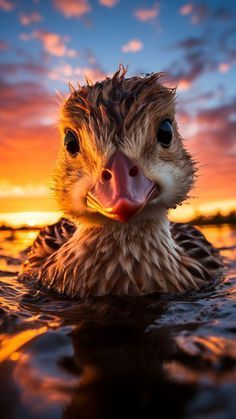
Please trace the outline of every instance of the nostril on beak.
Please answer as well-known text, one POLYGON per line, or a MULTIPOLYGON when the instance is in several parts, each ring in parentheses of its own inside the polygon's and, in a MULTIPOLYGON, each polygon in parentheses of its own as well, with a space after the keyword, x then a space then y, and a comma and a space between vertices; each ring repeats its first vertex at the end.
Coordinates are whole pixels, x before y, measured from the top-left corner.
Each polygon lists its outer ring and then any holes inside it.
POLYGON ((138 167, 137 166, 133 166, 129 171, 129 176, 134 177, 136 177, 138 174, 138 167))
POLYGON ((106 169, 105 168, 102 172, 101 176, 103 181, 107 181, 106 182, 111 180, 112 176, 112 174, 106 169))

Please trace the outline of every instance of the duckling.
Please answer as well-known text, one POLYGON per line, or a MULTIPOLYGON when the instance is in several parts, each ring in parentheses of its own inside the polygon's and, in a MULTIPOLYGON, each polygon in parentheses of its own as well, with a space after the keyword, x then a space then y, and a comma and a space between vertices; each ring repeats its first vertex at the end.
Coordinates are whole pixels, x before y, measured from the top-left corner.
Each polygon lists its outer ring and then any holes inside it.
POLYGON ((137 296, 155 292, 180 292, 198 289, 222 273, 222 263, 218 251, 208 242, 200 231, 188 224, 172 223, 167 218, 168 210, 182 203, 193 185, 196 169, 196 164, 184 146, 175 117, 175 89, 168 88, 161 82, 162 72, 126 78, 126 69, 121 65, 113 76, 94 84, 87 80, 87 84, 77 89, 71 87, 71 94, 62 106, 60 123, 63 139, 63 144, 55 174, 55 193, 64 217, 56 224, 46 227, 40 232, 31 249, 24 267, 24 272, 32 275, 43 286, 71 297, 99 296, 108 294, 137 296))

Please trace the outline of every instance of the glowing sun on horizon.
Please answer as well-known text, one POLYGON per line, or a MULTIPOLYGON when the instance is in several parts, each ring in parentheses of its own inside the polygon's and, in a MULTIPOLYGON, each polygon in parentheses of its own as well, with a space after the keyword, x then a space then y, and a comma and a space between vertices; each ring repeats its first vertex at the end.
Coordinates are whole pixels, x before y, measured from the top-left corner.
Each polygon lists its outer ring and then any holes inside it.
POLYGON ((4 213, 0 213, 0 224, 7 224, 12 226, 13 227, 28 226, 26 227, 42 226, 46 224, 51 224, 55 222, 59 219, 61 214, 58 212, 37 212, 32 211, 30 212, 24 212, 4 213))

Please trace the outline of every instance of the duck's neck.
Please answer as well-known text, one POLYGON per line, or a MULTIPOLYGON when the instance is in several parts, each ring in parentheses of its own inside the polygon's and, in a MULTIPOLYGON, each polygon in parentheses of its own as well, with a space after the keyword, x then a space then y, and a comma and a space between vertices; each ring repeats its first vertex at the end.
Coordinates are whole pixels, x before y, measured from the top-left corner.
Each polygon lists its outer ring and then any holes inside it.
POLYGON ((79 227, 74 234, 48 261, 45 268, 47 275, 42 274, 40 279, 45 284, 66 295, 83 297, 94 295, 114 294, 119 295, 137 295, 160 291, 179 291, 193 287, 193 281, 186 267, 186 262, 184 253, 171 236, 170 224, 165 216, 160 220, 152 220, 126 224, 112 224, 94 228, 79 227))

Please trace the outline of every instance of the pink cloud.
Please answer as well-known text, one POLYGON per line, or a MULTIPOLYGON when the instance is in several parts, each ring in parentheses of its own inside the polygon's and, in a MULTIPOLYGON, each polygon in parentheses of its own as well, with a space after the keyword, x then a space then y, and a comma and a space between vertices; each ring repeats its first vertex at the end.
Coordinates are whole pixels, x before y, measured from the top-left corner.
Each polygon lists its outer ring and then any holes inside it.
POLYGON ((225 73, 229 71, 231 66, 230 65, 229 63, 220 63, 218 67, 218 69, 221 73, 225 73))
POLYGON ((106 75, 103 71, 98 65, 95 67, 74 67, 69 64, 64 64, 59 66, 58 66, 53 69, 49 72, 49 78, 53 80, 58 80, 64 83, 72 82, 76 85, 77 81, 81 84, 85 84, 85 76, 93 82, 99 81, 105 79, 106 75))
POLYGON ((154 4, 152 8, 141 9, 137 9, 134 13, 135 17, 140 20, 144 22, 150 21, 159 15, 159 6, 158 4, 154 4))
POLYGON ((10 2, 12 1, 6 0, 0 0, 0 9, 4 10, 5 11, 9 11, 13 10, 14 6, 15 7, 14 3, 10 2))
POLYGON ((143 43, 139 40, 137 39, 133 39, 131 40, 122 46, 122 51, 126 53, 131 52, 136 52, 140 51, 143 47, 143 43))
POLYGON ((180 9, 180 14, 185 16, 186 15, 191 14, 193 11, 193 5, 190 3, 188 4, 183 5, 180 9))
MULTIPOLYGON (((37 125, 45 118, 54 115, 53 107, 50 108, 45 105, 53 104, 53 97, 47 92, 43 86, 33 82, 20 82, 16 84, 1 84, 2 100, 4 100, 4 105, 0 112, 1 127, 5 127, 9 131, 11 130, 17 132, 17 129, 12 124, 13 120, 17 121, 18 128, 22 128, 37 125), (11 104, 17 103, 16 107, 11 104)), ((11 137, 7 136, 8 140, 11 137)))
MULTIPOLYGON (((188 3, 181 7, 180 10, 180 14, 185 16, 187 15, 191 15, 191 20, 192 24, 196 24, 200 22, 205 18, 210 16, 215 17, 220 17, 216 15, 218 14, 221 15, 221 10, 220 12, 216 10, 215 12, 211 11, 206 3, 202 3, 196 4, 188 3)), ((226 14, 226 11, 222 17, 225 18, 226 14)))
POLYGON ((117 5, 119 1, 120 0, 99 0, 99 2, 102 6, 109 7, 113 7, 117 5))
POLYGON ((25 61, 27 62, 15 63, 9 63, 5 62, 0 63, 0 72, 3 78, 7 79, 12 76, 29 73, 30 74, 36 76, 37 78, 41 78, 47 74, 48 73, 48 69, 44 66, 38 63, 37 63, 30 61, 25 61))
POLYGON ((67 49, 65 44, 66 38, 62 36, 55 33, 48 32, 46 31, 40 30, 34 32, 34 37, 42 42, 44 48, 49 54, 57 56, 62 56, 66 55, 66 53, 67 49))
POLYGON ((37 12, 34 12, 29 14, 23 13, 21 13, 19 17, 20 19, 20 23, 25 26, 30 25, 30 24, 38 22, 42 20, 42 16, 37 12))
POLYGON ((55 80, 57 80, 66 83, 72 80, 74 76, 74 71, 73 67, 69 64, 62 64, 50 70, 48 75, 50 79, 55 80))
POLYGON ((69 49, 66 44, 67 41, 68 43, 69 37, 67 36, 62 36, 58 34, 42 30, 38 30, 36 31, 35 31, 31 34, 22 34, 20 35, 20 39, 24 41, 28 41, 32 39, 36 39, 40 41, 41 41, 42 44, 45 51, 50 54, 56 56, 61 57, 63 56, 74 57, 78 55, 77 51, 73 49, 69 49))
POLYGON ((0 49, 1 51, 5 51, 9 49, 9 45, 4 41, 0 41, 0 49))
POLYGON ((87 13, 90 12, 91 8, 88 2, 88 0, 69 0, 71 1, 63 0, 53 0, 54 7, 58 9, 62 14, 68 18, 73 17, 78 17, 82 16, 87 13))

